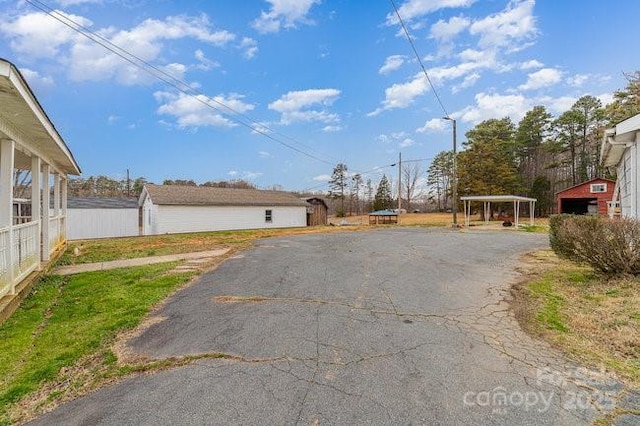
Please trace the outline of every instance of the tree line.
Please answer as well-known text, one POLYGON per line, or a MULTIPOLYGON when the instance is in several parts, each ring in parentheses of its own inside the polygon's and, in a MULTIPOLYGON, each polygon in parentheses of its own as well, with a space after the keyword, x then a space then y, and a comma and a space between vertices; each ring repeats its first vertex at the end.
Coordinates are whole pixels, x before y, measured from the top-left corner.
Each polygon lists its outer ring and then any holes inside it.
MULTIPOLYGON (((470 195, 520 195, 538 199, 536 215, 546 215, 553 212, 554 193, 597 177, 616 178, 600 165, 600 148, 604 130, 640 112, 640 71, 625 75, 627 82, 626 88, 615 92, 611 103, 603 106, 599 99, 589 95, 582 96, 565 112, 554 117, 543 105, 533 106, 517 124, 508 117, 487 119, 465 133, 466 141, 462 144, 464 149, 456 155, 459 196, 470 195)), ((329 183, 329 198, 337 203, 336 214, 343 215, 387 208, 396 208, 400 196, 402 207, 411 210, 419 198, 421 209, 443 210, 452 208, 452 186, 454 179, 454 151, 441 151, 434 158, 424 174, 416 164, 402 164, 400 195, 386 175, 382 176, 374 193, 370 178, 366 182, 367 191, 361 191, 362 176, 350 173, 343 162, 335 167, 329 183)))

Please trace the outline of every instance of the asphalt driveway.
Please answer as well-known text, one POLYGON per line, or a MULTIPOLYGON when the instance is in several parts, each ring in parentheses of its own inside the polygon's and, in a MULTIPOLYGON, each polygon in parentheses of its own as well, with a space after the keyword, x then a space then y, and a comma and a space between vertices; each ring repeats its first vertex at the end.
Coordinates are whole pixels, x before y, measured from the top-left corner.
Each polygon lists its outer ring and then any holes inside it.
POLYGON ((521 253, 548 246, 547 235, 512 232, 465 232, 400 228, 375 231, 309 235, 263 240, 256 247, 229 260, 172 297, 149 326, 127 344, 132 355, 154 359, 193 356, 193 361, 185 366, 130 378, 64 405, 36 420, 34 424, 154 424, 478 424, 515 425, 586 424, 614 407, 622 384, 566 361, 545 344, 532 339, 522 332, 508 307, 509 285, 517 278, 516 267, 521 253))

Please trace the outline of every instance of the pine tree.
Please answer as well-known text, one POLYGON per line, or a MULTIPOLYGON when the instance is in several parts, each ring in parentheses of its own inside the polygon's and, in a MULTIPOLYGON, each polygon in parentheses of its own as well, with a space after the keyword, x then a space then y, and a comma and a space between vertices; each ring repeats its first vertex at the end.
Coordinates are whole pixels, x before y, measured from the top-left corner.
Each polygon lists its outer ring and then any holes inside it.
POLYGON ((391 209, 393 206, 393 202, 390 184, 388 179, 384 174, 378 186, 374 199, 373 206, 374 211, 380 210, 391 209))

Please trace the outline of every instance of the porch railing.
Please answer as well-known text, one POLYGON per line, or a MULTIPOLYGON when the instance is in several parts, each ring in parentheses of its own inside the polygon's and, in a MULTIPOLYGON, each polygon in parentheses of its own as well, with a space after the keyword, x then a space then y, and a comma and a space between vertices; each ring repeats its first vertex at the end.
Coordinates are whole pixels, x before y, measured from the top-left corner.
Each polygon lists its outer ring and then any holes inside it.
POLYGON ((10 237, 11 227, 6 227, 1 229, 0 230, 0 297, 12 292, 13 286, 13 281, 11 272, 10 237))
POLYGON ((62 243, 66 240, 66 216, 58 216, 54 217, 49 217, 49 241, 48 243, 49 253, 53 253, 58 247, 62 243))
POLYGON ((38 243, 39 240, 38 235, 40 229, 38 220, 13 227, 13 251, 14 277, 14 282, 18 283, 39 266, 40 259, 40 249, 38 243))
POLYGON ((37 221, 0 229, 0 297, 13 292, 15 284, 17 284, 38 267, 40 260, 40 249, 38 243, 39 221, 37 221), (10 246, 10 233, 13 233, 13 244, 10 246))

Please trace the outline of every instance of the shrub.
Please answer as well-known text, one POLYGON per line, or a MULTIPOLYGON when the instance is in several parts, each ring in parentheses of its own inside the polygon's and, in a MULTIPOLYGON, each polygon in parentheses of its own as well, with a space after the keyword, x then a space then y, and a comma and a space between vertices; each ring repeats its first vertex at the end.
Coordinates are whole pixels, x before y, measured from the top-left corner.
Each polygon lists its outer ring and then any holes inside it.
POLYGON ((640 221, 626 218, 614 220, 597 216, 581 216, 557 215, 550 218, 550 241, 551 247, 558 256, 580 263, 588 264, 598 271, 608 274, 623 274, 640 275, 640 221))

